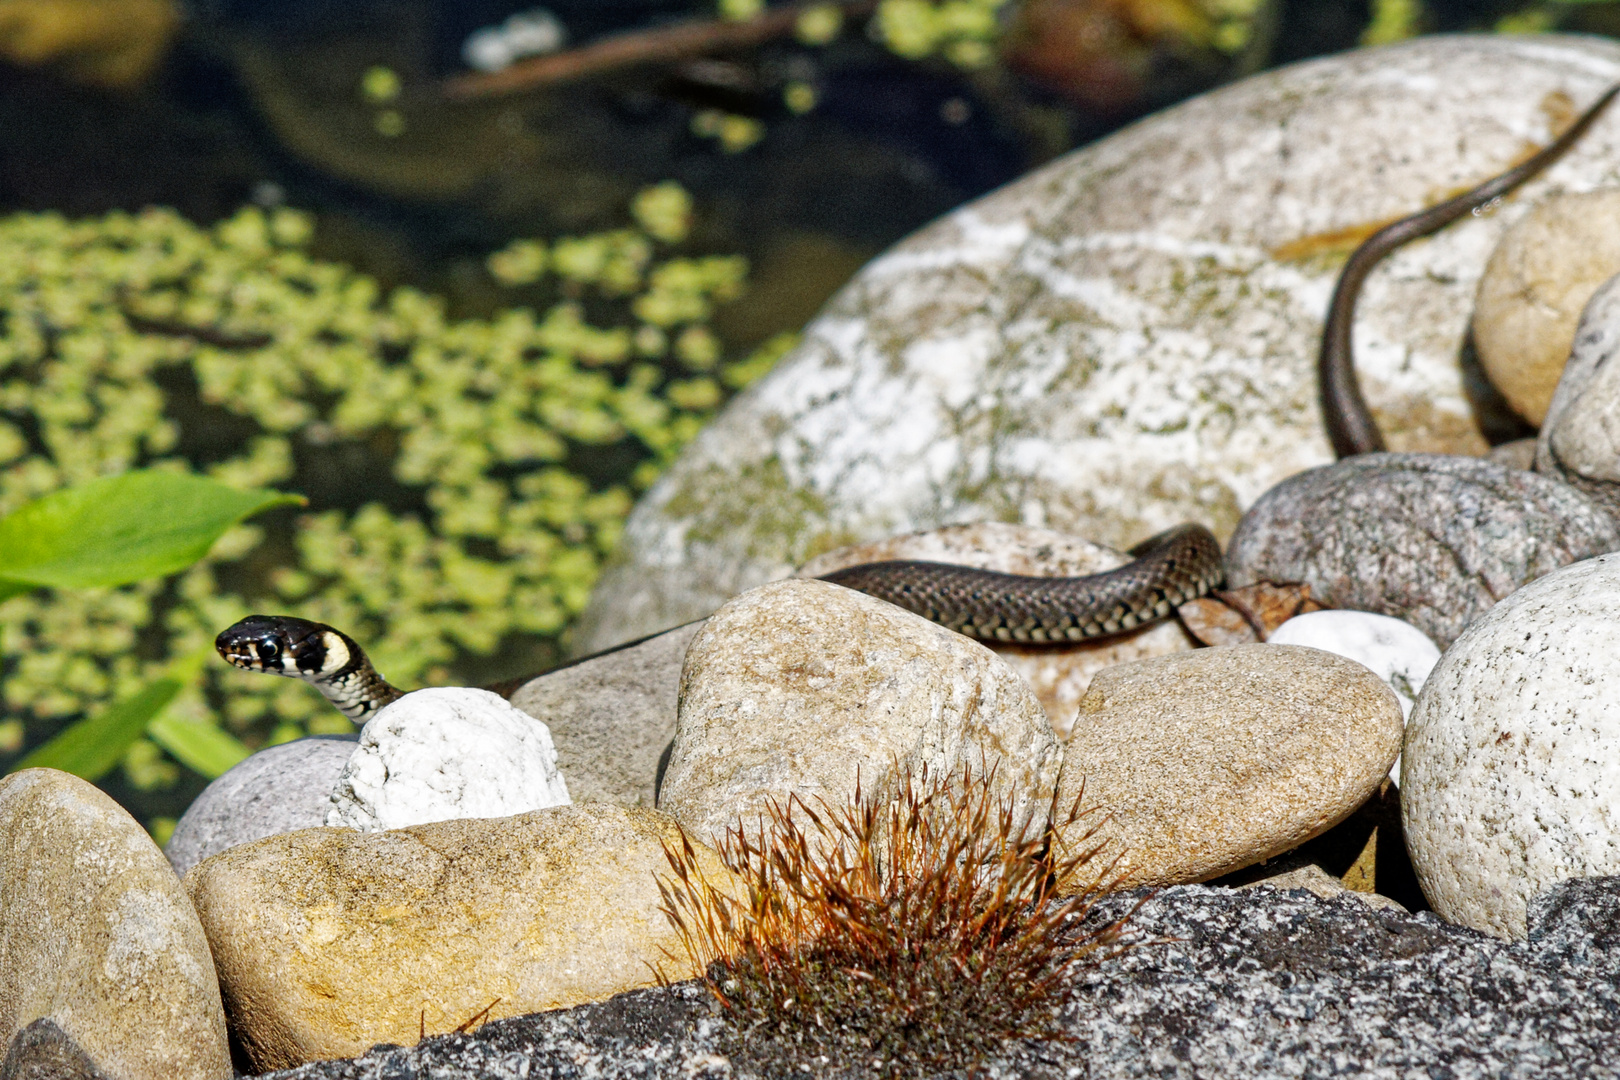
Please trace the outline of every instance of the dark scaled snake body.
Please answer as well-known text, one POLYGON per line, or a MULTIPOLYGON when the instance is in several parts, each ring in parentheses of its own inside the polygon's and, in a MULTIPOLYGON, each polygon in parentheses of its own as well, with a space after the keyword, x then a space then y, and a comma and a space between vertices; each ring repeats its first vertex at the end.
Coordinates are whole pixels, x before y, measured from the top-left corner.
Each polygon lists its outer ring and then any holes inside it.
MULTIPOLYGON (((1216 538, 1202 525, 1184 523, 1131 548, 1132 562, 1115 570, 1079 577, 1028 577, 935 562, 901 560, 852 566, 824 576, 826 580, 873 595, 966 635, 984 640, 1063 644, 1115 634, 1171 616, 1180 605, 1212 591, 1223 579, 1222 554, 1216 538)), ((1337 458, 1384 449, 1384 441, 1360 391, 1353 360, 1352 332, 1356 302, 1367 275, 1384 257, 1407 242, 1428 235, 1505 195, 1556 161, 1581 137, 1620 90, 1611 87, 1548 146, 1513 168, 1464 193, 1381 228, 1356 249, 1341 271, 1326 319, 1318 360, 1319 392, 1325 428, 1337 458)), ((305 679, 321 691, 334 706, 358 723, 404 693, 381 678, 354 639, 326 625, 289 617, 255 615, 235 624, 217 636, 216 649, 235 667, 305 679)))

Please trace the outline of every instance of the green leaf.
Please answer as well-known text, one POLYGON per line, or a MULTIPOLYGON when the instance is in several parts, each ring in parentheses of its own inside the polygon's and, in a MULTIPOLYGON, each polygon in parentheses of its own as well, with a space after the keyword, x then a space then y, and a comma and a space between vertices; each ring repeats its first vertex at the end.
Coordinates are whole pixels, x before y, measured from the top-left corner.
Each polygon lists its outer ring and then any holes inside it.
POLYGON ((146 471, 95 480, 42 497, 23 506, 0 521, 0 600, 35 586, 66 587, 110 586, 172 574, 195 563, 232 524, 271 506, 304 501, 298 496, 263 489, 239 490, 203 477, 182 473, 146 471))
POLYGON ((132 695, 116 702, 98 714, 72 724, 17 763, 13 770, 36 767, 56 768, 90 781, 98 779, 116 765, 128 747, 142 735, 153 720, 179 694, 183 684, 176 678, 159 678, 132 695))
POLYGON ((172 716, 161 716, 151 722, 145 733, 180 762, 209 779, 216 778, 250 755, 248 748, 226 732, 212 724, 178 719, 172 716))

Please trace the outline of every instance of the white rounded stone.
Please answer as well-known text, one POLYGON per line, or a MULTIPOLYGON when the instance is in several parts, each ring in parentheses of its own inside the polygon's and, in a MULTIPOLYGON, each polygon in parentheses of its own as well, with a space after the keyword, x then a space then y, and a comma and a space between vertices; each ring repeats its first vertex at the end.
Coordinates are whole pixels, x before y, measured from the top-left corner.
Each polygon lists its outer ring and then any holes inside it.
MULTIPOLYGON (((1620 44, 1592 37, 1431 36, 1389 47, 1348 52, 1258 75, 1170 108, 1060 159, 924 228, 864 268, 805 330, 802 344, 703 432, 639 504, 578 628, 576 646, 587 653, 707 614, 731 597, 836 546, 960 522, 994 519, 1054 528, 1123 549, 1164 528, 1192 519, 1227 537, 1245 508, 1286 476, 1331 460, 1317 402, 1315 356, 1331 291, 1349 250, 1376 227, 1504 170, 1620 77, 1620 44)), ((1360 384, 1393 450, 1474 454, 1487 450, 1458 366, 1478 283, 1495 243, 1512 223, 1550 195, 1611 185, 1620 151, 1620 112, 1610 111, 1557 163, 1489 213, 1470 217, 1389 257, 1367 279, 1356 322, 1360 384)))
POLYGON ((1419 691, 1441 655, 1439 647, 1424 633, 1403 620, 1373 613, 1347 610, 1324 610, 1297 616, 1285 622, 1267 638, 1267 643, 1306 646, 1323 650, 1358 662, 1372 670, 1394 691, 1401 704, 1403 716, 1409 717, 1419 691))
POLYGON ((1426 897, 1442 917, 1503 938, 1524 938, 1529 898, 1562 879, 1620 874, 1620 669, 1620 556, 1618 552, 1567 566, 1519 589, 1478 620, 1448 649, 1428 679, 1409 721, 1404 749, 1403 820, 1410 856, 1426 897))
POLYGON ((359 743, 332 792, 326 824, 373 832, 453 819, 505 817, 571 802, 547 725, 518 710, 497 694, 472 688, 439 688, 414 691, 382 709, 361 730, 359 743))

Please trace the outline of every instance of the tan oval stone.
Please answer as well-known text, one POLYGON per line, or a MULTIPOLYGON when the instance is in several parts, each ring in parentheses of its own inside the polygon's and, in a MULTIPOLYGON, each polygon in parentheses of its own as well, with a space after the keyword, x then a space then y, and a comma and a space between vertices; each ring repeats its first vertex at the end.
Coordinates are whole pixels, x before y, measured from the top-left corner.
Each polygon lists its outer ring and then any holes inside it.
MULTIPOLYGON (((838 549, 808 561, 798 572, 798 577, 818 577, 846 567, 880 561, 909 559, 943 562, 1027 576, 1084 576, 1114 569, 1131 561, 1130 556, 1099 544, 1048 529, 995 522, 951 526, 838 549)), ((1034 646, 995 642, 984 643, 1031 685, 1059 739, 1068 739, 1082 699, 1095 672, 1114 665, 1192 649, 1198 645, 1175 618, 1105 639, 1060 646, 1034 646)))
POLYGON ((1375 791, 1401 749, 1402 713, 1393 691, 1361 664, 1313 648, 1254 644, 1211 648, 1109 668, 1094 677, 1066 752, 1058 804, 1067 807, 1084 787, 1084 803, 1109 816, 1097 836, 1110 844, 1104 859, 1119 857, 1107 879, 1122 887, 1169 885, 1207 880, 1289 850, 1342 821, 1375 791))
POLYGON ((1555 195, 1538 204, 1503 235, 1493 252, 1480 281, 1472 327, 1480 362, 1489 378, 1515 410, 1536 426, 1542 424, 1572 347, 1582 310, 1599 286, 1620 271, 1620 188, 1576 194, 1555 195))
POLYGON ((755 823, 773 799, 780 803, 795 793, 815 807, 817 797, 834 806, 847 806, 859 780, 864 793, 882 798, 893 790, 898 769, 940 777, 994 765, 997 793, 1011 799, 1018 821, 1044 821, 1062 755, 1041 706, 1022 679, 984 646, 886 602, 826 582, 792 579, 762 586, 731 600, 711 617, 689 647, 683 668, 675 744, 659 803, 696 836, 718 841, 731 827, 755 823))
MULTIPOLYGON (((678 827, 657 811, 597 803, 545 809, 507 818, 452 820, 375 834, 328 827, 287 833, 228 850, 197 865, 185 879, 215 954, 233 1029, 258 1070, 266 1071, 314 1060, 355 1056, 379 1041, 412 1045, 420 1033, 441 1034, 476 1018, 493 1019, 596 1001, 656 982, 655 966, 677 980, 695 974, 660 908, 656 875, 669 873, 662 845, 681 843, 678 827)), ((699 848, 703 872, 718 882, 729 875, 713 852, 699 848)))
MULTIPOLYGON (((27 769, 0 780, 0 1043, 11 1043, 18 1032, 41 1019, 49 1021, 94 1063, 99 1076, 111 1080, 218 1080, 232 1075, 223 1011, 207 940, 170 864, 142 827, 124 810, 89 782, 53 769, 27 769)), ((15 1075, 31 1075, 27 1063, 15 1075)))

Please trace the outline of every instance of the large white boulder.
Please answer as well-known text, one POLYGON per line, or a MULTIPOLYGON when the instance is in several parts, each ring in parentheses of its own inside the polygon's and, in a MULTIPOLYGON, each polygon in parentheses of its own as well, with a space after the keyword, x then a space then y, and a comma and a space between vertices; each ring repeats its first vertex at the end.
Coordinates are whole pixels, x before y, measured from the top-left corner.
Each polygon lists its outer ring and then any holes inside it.
MULTIPOLYGON (((699 437, 632 515, 618 562, 601 579, 577 641, 587 652, 705 615, 730 597, 833 547, 957 522, 999 520, 1051 527, 1122 549, 1183 519, 1204 522, 1224 538, 1247 506, 1280 479, 1331 458, 1318 413, 1314 365, 1323 314, 1344 256, 1370 230, 1515 163, 1620 76, 1620 45, 1588 37, 1429 37, 1387 48, 1347 53, 1256 76, 1153 116, 952 213, 869 264, 807 329, 802 345, 699 437)), ((1549 194, 1611 185, 1620 150, 1620 113, 1610 113, 1558 164, 1501 206, 1396 253, 1367 282, 1356 333, 1363 387, 1393 449, 1481 454, 1485 449, 1458 360, 1483 268, 1502 231, 1549 194)))

